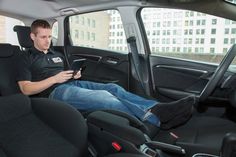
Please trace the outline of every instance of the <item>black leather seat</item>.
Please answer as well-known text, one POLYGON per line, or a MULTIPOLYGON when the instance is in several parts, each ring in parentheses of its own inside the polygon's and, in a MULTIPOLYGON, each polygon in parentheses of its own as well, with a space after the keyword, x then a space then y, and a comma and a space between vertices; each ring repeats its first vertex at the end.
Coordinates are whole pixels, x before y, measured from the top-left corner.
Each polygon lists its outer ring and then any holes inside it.
MULTIPOLYGON (((75 109, 69 105, 58 101, 44 98, 30 98, 21 94, 0 97, 0 156, 3 157, 84 157, 88 156, 87 141, 87 125, 81 114, 75 109)), ((109 155, 109 157, 144 157, 146 156, 135 154, 131 154, 119 153, 121 154, 109 155)))
POLYGON ((11 44, 0 44, 0 75, 1 73, 0 80, 0 95, 8 95, 18 93, 20 93, 20 91, 15 79, 17 71, 16 72, 17 61, 20 54, 20 50, 19 47, 10 45, 11 44))
MULTIPOLYGON (((189 157, 196 153, 202 152, 204 153, 208 153, 216 155, 219 155, 222 141, 225 134, 229 132, 236 132, 236 124, 226 119, 215 117, 208 117, 204 116, 200 117, 194 116, 187 123, 182 126, 178 127, 174 129, 166 130, 161 130, 149 124, 147 124, 149 131, 146 133, 154 140, 168 143, 175 144, 181 146, 186 149, 186 153, 187 153, 186 157, 189 157), (178 136, 178 138, 175 138, 169 134, 172 132, 178 136)), ((30 33, 30 29, 28 26, 27 31, 28 32, 24 32, 24 27, 22 30, 21 28, 17 26, 19 31, 20 28, 20 33, 17 35, 24 34, 22 35, 26 37, 22 40, 23 41, 29 42, 26 40, 30 40, 30 37, 24 35, 30 33)), ((28 44, 23 44, 22 46, 26 45, 28 44)), ((23 27, 25 26, 20 26, 23 27)), ((19 42, 22 43, 21 41, 19 42)))

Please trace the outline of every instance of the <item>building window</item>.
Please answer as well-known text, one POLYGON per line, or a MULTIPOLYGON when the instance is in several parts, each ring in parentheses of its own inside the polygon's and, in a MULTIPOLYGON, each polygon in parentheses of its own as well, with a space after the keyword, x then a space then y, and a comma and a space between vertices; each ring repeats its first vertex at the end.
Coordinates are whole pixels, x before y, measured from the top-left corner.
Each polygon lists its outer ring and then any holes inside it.
POLYGON ((199 44, 199 38, 196 38, 195 44, 199 44))
POLYGON ((75 16, 75 20, 76 24, 79 24, 79 16, 75 16))
POLYGON ((84 40, 84 31, 81 31, 80 35, 81 33, 81 39, 84 40))
POLYGON ((75 30, 75 38, 77 38, 78 40, 79 36, 79 31, 77 30, 75 30))
POLYGON ((193 30, 191 28, 189 31, 189 35, 193 35, 193 30))
POLYGON ((88 17, 87 22, 88 27, 90 27, 90 19, 88 17))
POLYGON ((231 30, 231 34, 236 34, 236 28, 232 28, 231 30))
POLYGON ((211 34, 216 34, 216 29, 211 29, 211 34))
POLYGON ((227 48, 223 48, 223 53, 227 53, 228 49, 227 48))
POLYGON ((206 25, 206 20, 202 20, 202 25, 206 25))
POLYGON ((197 20, 197 24, 195 24, 199 26, 201 24, 201 20, 197 20))
POLYGON ((194 16, 194 12, 192 11, 190 11, 190 16, 193 17, 194 16))
POLYGON ((81 24, 84 25, 84 20, 85 20, 83 16, 81 19, 81 24))
POLYGON ((225 24, 228 25, 230 24, 230 20, 226 19, 225 20, 225 24))
POLYGON ((92 20, 92 27, 95 28, 96 26, 95 20, 92 20))
POLYGON ((231 44, 235 44, 235 38, 231 38, 230 43, 231 44))
POLYGON ((212 19, 212 25, 216 25, 217 23, 217 19, 212 19))
POLYGON ((210 53, 215 53, 215 48, 210 48, 210 53))
POLYGON ((200 33, 200 29, 196 29, 196 34, 199 35, 200 33))
POLYGON ((199 43, 204 44, 204 38, 201 38, 200 42, 201 40, 201 42, 199 43))
POLYGON ((95 41, 95 33, 91 33, 91 40, 94 41, 95 41))
POLYGON ((228 38, 224 38, 224 44, 228 44, 228 38))
POLYGON ((229 34, 229 28, 225 28, 224 34, 229 34))
POLYGON ((211 38, 211 39, 210 43, 213 44, 215 44, 215 38, 211 38))
POLYGON ((201 29, 201 34, 204 35, 205 33, 205 29, 201 29))

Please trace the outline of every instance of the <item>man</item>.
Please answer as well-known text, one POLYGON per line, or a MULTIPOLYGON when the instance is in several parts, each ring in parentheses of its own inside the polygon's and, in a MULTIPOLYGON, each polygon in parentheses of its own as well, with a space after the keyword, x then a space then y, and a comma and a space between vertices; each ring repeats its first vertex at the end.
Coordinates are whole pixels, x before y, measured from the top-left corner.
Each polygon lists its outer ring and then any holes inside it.
POLYGON ((110 109, 119 110, 135 116, 142 120, 146 120, 157 126, 161 123, 165 123, 172 120, 176 116, 182 116, 183 112, 191 115, 192 104, 194 103, 194 97, 188 97, 172 103, 164 104, 159 103, 153 100, 149 100, 128 92, 118 85, 110 83, 106 84, 77 80, 81 77, 81 73, 79 70, 73 77, 73 71, 64 69, 64 59, 63 55, 50 49, 52 29, 48 22, 43 20, 35 20, 31 26, 31 32, 30 36, 33 41, 34 45, 27 53, 23 55, 19 65, 19 70, 17 80, 21 90, 26 95, 34 95, 52 98, 66 102, 71 105, 80 110, 92 111, 102 109, 110 109))

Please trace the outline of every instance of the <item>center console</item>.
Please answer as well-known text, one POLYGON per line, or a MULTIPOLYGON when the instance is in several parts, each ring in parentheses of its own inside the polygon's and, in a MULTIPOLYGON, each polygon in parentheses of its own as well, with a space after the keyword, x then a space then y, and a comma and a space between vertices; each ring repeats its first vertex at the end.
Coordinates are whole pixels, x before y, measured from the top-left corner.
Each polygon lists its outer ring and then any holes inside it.
POLYGON ((173 145, 155 141, 151 141, 149 137, 144 133, 146 129, 142 122, 122 112, 112 111, 106 112, 108 111, 95 111, 88 115, 87 120, 88 125, 89 129, 89 140, 98 152, 98 154, 106 155, 107 154, 117 152, 122 152, 139 154, 143 154, 149 157, 173 157, 168 155, 168 153, 174 154, 180 156, 184 156, 185 150, 178 146, 173 145), (164 152, 168 152, 167 154, 164 152))
MULTIPOLYGON (((87 116, 87 120, 89 131, 89 140, 99 154, 103 156, 110 153, 121 152, 137 154, 141 154, 150 157, 184 157, 186 153, 184 149, 178 146, 151 140, 145 133, 147 129, 143 123, 137 119, 125 113, 118 111, 96 111, 91 113, 87 116)), ((236 134, 230 134, 226 135, 223 140, 221 152, 219 156, 209 154, 199 153, 194 154, 192 157, 236 157, 236 134)))

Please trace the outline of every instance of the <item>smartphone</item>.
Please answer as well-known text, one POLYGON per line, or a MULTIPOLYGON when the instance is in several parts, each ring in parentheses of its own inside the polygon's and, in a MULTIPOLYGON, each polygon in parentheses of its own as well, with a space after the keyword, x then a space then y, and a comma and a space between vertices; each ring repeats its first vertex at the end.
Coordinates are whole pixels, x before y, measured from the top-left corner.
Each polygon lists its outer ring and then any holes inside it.
POLYGON ((82 58, 84 59, 79 59, 73 60, 71 67, 71 71, 72 69, 74 71, 73 76, 80 70, 82 70, 82 67, 84 63, 86 60, 87 59, 82 58))

